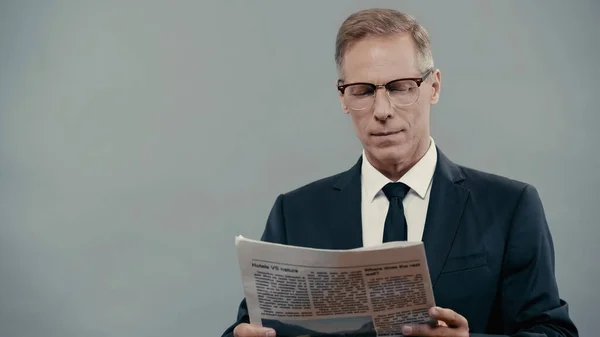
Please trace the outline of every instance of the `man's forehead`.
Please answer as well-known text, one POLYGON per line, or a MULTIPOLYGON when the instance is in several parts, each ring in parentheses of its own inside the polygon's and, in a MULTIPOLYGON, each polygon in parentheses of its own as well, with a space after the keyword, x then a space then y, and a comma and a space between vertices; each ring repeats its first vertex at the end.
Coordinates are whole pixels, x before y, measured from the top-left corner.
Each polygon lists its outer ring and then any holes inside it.
POLYGON ((417 69, 416 55, 412 41, 409 36, 398 35, 389 37, 368 37, 353 43, 347 50, 343 59, 343 68, 344 82, 366 81, 375 82, 380 82, 399 78, 420 76, 417 69))
POLYGON ((349 63, 345 64, 343 68, 344 82, 348 83, 353 82, 358 82, 385 83, 389 81, 401 78, 411 78, 421 76, 416 66, 416 62, 404 62, 396 61, 394 62, 379 63, 369 62, 363 62, 349 63))

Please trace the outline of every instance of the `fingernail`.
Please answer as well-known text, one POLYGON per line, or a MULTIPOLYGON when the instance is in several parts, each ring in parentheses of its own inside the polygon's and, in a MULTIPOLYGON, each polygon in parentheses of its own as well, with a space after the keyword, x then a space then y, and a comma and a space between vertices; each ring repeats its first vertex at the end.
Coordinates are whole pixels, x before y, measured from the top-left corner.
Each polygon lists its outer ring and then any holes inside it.
POLYGON ((267 337, 275 337, 276 335, 275 331, 274 330, 270 330, 266 332, 265 335, 267 337))
POLYGON ((412 333, 412 327, 408 326, 404 326, 402 329, 402 333, 406 335, 412 333))
POLYGON ((432 307, 430 311, 431 314, 433 315, 437 315, 438 313, 438 311, 436 307, 432 307))

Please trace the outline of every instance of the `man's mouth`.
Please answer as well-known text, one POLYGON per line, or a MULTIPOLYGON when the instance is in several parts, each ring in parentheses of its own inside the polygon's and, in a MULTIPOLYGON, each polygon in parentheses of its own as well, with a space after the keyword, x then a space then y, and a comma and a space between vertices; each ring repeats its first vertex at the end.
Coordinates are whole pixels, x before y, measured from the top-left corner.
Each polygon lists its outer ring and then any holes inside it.
POLYGON ((392 131, 376 132, 370 133, 374 136, 382 137, 385 136, 393 135, 401 132, 403 130, 400 130, 396 131, 392 131))

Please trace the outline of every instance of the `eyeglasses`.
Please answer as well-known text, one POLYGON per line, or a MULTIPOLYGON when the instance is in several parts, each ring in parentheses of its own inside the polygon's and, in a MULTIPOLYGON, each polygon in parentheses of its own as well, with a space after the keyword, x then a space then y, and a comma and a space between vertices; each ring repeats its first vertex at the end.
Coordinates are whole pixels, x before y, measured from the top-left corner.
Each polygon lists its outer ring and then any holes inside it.
POLYGON ((375 84, 362 82, 346 84, 342 85, 339 79, 337 88, 342 94, 344 105, 353 110, 364 110, 370 108, 373 104, 375 100, 375 93, 378 87, 384 87, 390 100, 395 106, 408 106, 413 104, 418 101, 420 85, 424 82, 434 69, 429 69, 421 78, 406 78, 393 80, 385 84, 375 84))

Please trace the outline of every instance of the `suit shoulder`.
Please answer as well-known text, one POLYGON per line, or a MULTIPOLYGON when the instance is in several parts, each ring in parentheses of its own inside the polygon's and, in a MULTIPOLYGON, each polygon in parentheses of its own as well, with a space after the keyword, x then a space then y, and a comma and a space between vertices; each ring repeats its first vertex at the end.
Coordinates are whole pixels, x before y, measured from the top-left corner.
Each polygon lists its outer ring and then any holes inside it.
POLYGON ((492 193, 497 193, 515 195, 519 195, 526 189, 530 189, 535 190, 535 187, 524 181, 519 180, 493 173, 480 170, 466 166, 458 165, 465 177, 465 184, 471 189, 485 191, 492 193))
POLYGON ((283 194, 287 197, 296 197, 308 195, 314 195, 315 193, 319 193, 327 189, 331 189, 332 187, 346 172, 341 172, 335 174, 318 179, 291 190, 283 194))
POLYGON ((528 205, 525 207, 533 207, 537 209, 541 209, 542 202, 536 188, 532 185, 526 182, 497 174, 462 166, 459 166, 465 178, 461 185, 470 191, 472 200, 476 206, 493 214, 502 214, 511 215, 522 205, 528 205))

